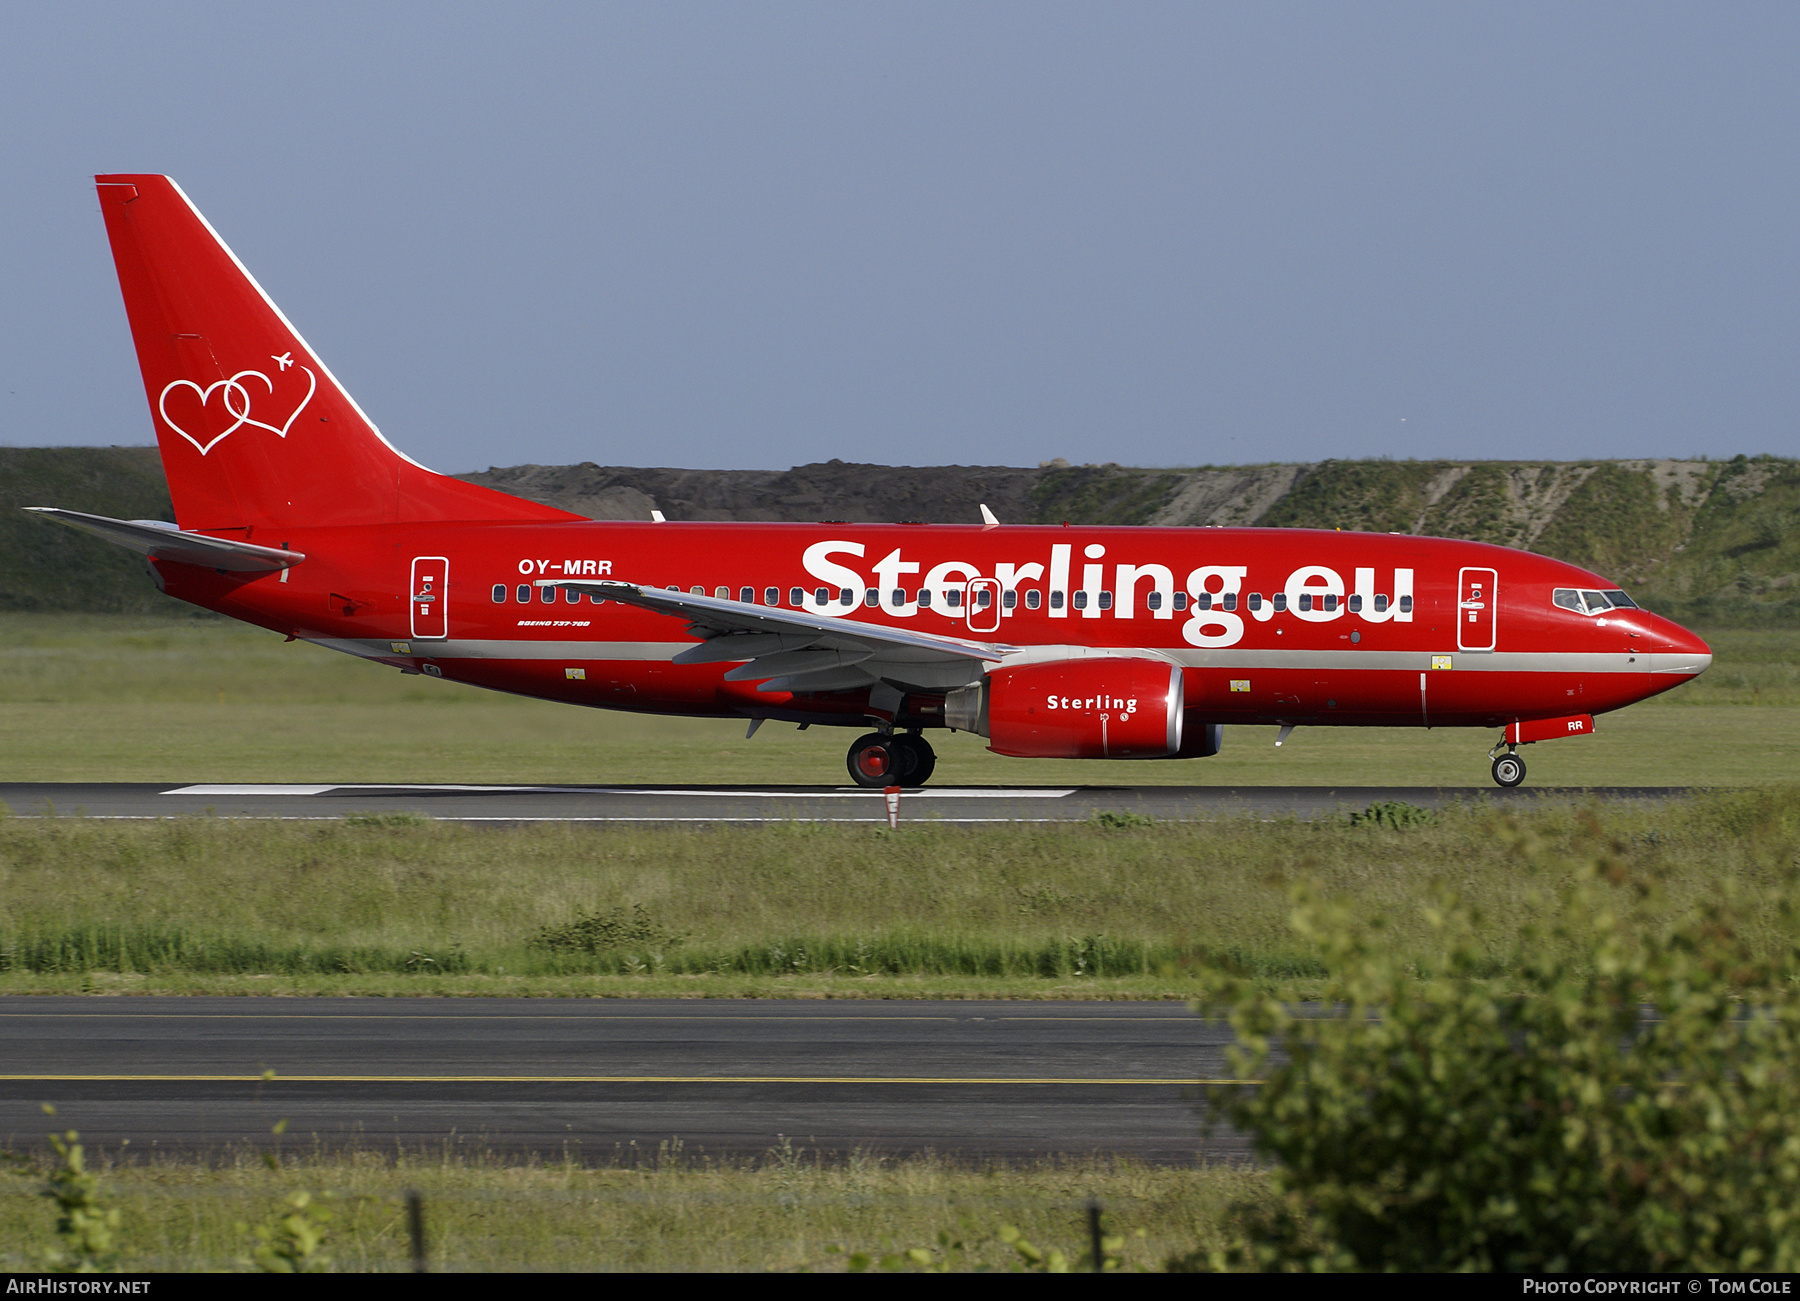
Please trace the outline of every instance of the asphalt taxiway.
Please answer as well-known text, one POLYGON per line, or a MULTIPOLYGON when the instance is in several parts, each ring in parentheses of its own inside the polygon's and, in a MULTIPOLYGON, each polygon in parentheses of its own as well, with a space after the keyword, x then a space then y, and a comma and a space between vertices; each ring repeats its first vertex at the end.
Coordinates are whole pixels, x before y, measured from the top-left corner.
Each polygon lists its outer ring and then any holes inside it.
MULTIPOLYGON (((886 822, 883 792, 861 788, 746 784, 737 786, 364 784, 362 783, 0 783, 0 801, 14 816, 179 817, 334 819, 357 813, 409 812, 436 819, 483 822, 574 821, 611 822, 760 822, 796 820, 886 822)), ((1460 801, 1499 804, 1594 798, 1612 801, 1657 801, 1686 795, 1685 787, 1481 787, 1110 786, 1052 786, 958 787, 945 785, 902 792, 901 819, 952 822, 1082 821, 1105 811, 1179 821, 1238 816, 1314 818, 1392 800, 1432 809, 1460 801)))
POLYGON ((1247 1153, 1235 1134, 1203 1135, 1196 1108, 1201 1092, 1228 1078, 1229 1031, 1176 1003, 707 1000, 437 999, 145 997, 108 998, 0 997, 0 1146, 41 1145, 46 1130, 74 1127, 90 1145, 184 1152, 350 1145, 426 1151, 568 1154, 586 1161, 652 1159, 668 1143, 688 1154, 760 1155, 787 1143, 820 1154, 879 1153, 1022 1159, 1061 1154, 1120 1153, 1163 1164, 1247 1153))

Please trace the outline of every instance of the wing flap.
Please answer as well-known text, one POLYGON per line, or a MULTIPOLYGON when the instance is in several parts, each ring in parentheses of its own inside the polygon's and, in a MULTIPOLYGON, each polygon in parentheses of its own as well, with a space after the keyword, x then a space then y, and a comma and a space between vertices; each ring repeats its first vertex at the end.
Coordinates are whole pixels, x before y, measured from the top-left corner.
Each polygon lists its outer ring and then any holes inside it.
POLYGON ((1016 647, 865 623, 849 617, 759 605, 608 580, 580 579, 543 579, 537 585, 569 589, 683 619, 702 643, 678 653, 673 662, 685 664, 742 662, 724 675, 731 681, 764 681, 761 690, 847 690, 887 680, 925 690, 941 690, 979 679, 988 665, 1018 651, 1016 647))

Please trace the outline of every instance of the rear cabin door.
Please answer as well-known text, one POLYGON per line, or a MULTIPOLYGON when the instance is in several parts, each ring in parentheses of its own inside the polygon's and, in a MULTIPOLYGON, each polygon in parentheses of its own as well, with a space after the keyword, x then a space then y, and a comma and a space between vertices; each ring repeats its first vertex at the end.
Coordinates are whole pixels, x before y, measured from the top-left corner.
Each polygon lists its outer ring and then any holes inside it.
POLYGON ((1492 651, 1496 648, 1497 628, 1497 571, 1486 568, 1462 568, 1459 578, 1458 622, 1458 648, 1465 651, 1492 651))
POLYGON ((447 637, 447 557, 418 557, 412 562, 411 581, 411 635, 416 639, 441 639, 447 637))

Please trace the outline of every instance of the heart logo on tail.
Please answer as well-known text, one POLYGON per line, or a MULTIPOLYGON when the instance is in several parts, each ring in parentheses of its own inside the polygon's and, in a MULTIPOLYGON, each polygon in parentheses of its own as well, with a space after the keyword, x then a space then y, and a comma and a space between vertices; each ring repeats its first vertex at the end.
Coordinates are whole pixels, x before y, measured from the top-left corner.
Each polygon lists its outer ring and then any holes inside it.
POLYGON ((307 393, 279 426, 252 417, 252 392, 243 381, 250 379, 260 380, 267 391, 266 400, 273 397, 273 383, 267 375, 257 370, 245 370, 205 387, 185 379, 171 382, 163 389, 158 401, 158 410, 168 427, 188 441, 204 456, 227 437, 246 425, 263 429, 285 439, 294 422, 316 392, 316 376, 310 368, 302 365, 308 381, 307 393), (198 398, 202 411, 213 396, 219 394, 226 413, 233 421, 223 431, 204 441, 187 430, 168 413, 167 404, 170 393, 183 388, 191 390, 198 398))

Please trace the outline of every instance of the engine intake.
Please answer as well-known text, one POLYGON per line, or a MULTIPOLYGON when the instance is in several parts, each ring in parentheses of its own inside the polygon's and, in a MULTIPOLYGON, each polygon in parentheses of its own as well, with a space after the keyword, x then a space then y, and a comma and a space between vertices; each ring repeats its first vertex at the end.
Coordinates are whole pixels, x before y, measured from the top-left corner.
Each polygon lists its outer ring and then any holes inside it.
POLYGON ((1014 757, 1148 759, 1174 756, 1182 748, 1184 692, 1181 667, 1161 660, 1122 657, 1059 661, 997 670, 981 682, 948 693, 943 714, 949 727, 989 737, 991 751, 1014 757))

